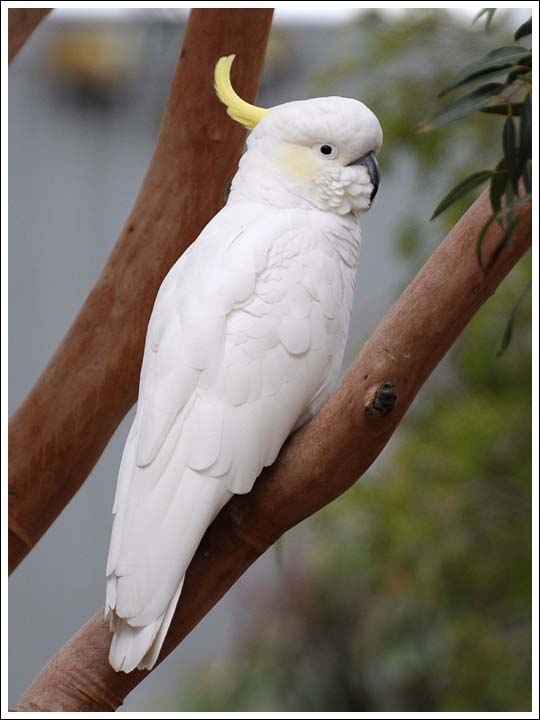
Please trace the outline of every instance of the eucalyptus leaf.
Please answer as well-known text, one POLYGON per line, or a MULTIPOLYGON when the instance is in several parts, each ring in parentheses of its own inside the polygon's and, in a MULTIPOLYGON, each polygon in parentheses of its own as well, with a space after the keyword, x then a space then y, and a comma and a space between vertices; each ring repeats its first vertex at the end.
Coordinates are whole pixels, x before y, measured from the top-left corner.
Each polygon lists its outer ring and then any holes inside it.
POLYGON ((521 62, 530 51, 526 48, 519 46, 504 46, 489 53, 480 60, 465 67, 450 84, 446 86, 439 92, 439 97, 479 77, 489 74, 500 72, 521 62))
POLYGON ((525 162, 523 169, 523 175, 524 185, 528 195, 530 195, 532 191, 531 170, 531 161, 529 160, 525 162))
POLYGON ((532 111, 531 96, 528 94, 524 101, 520 122, 520 139, 519 152, 523 162, 532 157, 532 111))
POLYGON ((417 132, 425 132, 445 125, 456 120, 461 119, 477 111, 490 105, 495 105, 500 104, 500 95, 506 86, 500 83, 489 83, 479 87, 470 93, 453 101, 435 115, 432 119, 425 123, 421 123, 417 128, 417 132))
POLYGON ((507 219, 508 213, 509 211, 513 211, 522 207, 530 203, 532 199, 532 194, 529 192, 516 198, 510 184, 508 184, 506 190, 510 190, 510 193, 506 192, 506 206, 502 208, 496 216, 497 220, 502 220, 507 219))
POLYGON ((486 272, 492 267, 500 255, 503 249, 512 242, 513 234, 519 220, 519 216, 515 216, 514 210, 526 204, 531 202, 531 194, 524 195, 513 201, 513 191, 508 183, 505 189, 511 190, 507 195, 507 203, 505 207, 490 216, 480 231, 477 238, 476 249, 477 260, 480 267, 484 267, 482 253, 483 244, 489 229, 495 221, 501 224, 506 222, 506 228, 505 233, 493 253, 489 260, 486 272))
POLYGON ((515 202, 517 193, 514 188, 513 184, 510 180, 506 185, 505 190, 505 207, 502 207, 501 214, 504 214, 507 225, 509 225, 513 220, 515 216, 515 208, 517 207, 517 203, 515 202))
POLYGON ((508 216, 509 209, 513 212, 514 209, 521 206, 530 201, 530 195, 525 195, 515 202, 489 217, 478 234, 476 242, 476 257, 481 268, 484 267, 482 256, 482 250, 485 239, 489 229, 495 222, 501 223, 506 221, 506 228, 505 233, 500 242, 495 249, 493 254, 490 258, 486 271, 493 266, 497 259, 508 243, 512 241, 513 233, 519 219, 517 216, 511 220, 508 216), (513 222, 514 227, 510 227, 513 222))
POLYGON ((514 36, 514 40, 517 41, 524 37, 532 34, 532 16, 520 26, 517 30, 514 36))
POLYGON ((529 282, 519 297, 514 306, 511 313, 506 326, 498 353, 496 357, 500 357, 506 350, 511 342, 514 326, 521 306, 524 300, 531 288, 532 281, 529 282))
POLYGON ((478 264, 483 269, 483 260, 482 253, 483 243, 485 239, 487 233, 493 222, 497 219, 495 214, 488 219, 480 231, 477 238, 476 247, 476 253, 478 264))
POLYGON ((502 253, 507 247, 511 247, 514 232, 520 217, 516 216, 507 223, 507 227, 505 233, 490 257, 486 269, 486 273, 489 272, 496 263, 502 253))
POLYGON ((508 178, 508 174, 506 168, 505 161, 503 158, 497 165, 492 175, 490 187, 490 200, 492 209, 495 214, 501 210, 502 197, 504 194, 508 178))
POLYGON ((486 170, 474 173, 463 180, 450 191, 437 206, 430 219, 431 221, 443 212, 458 200, 480 185, 486 182, 492 175, 492 171, 486 170))
POLYGON ((519 63, 511 69, 507 76, 506 82, 507 86, 510 86, 519 78, 526 81, 531 74, 531 69, 532 57, 528 56, 521 59, 519 63))
POLYGON ((519 165, 516 150, 516 133, 514 120, 512 116, 508 116, 503 127, 503 149, 506 167, 510 181, 515 192, 518 193, 519 165))
POLYGON ((507 116, 508 114, 512 114, 514 116, 521 116, 522 107, 523 103, 505 103, 486 107, 481 109, 480 112, 488 114, 494 114, 507 116))
POLYGON ((473 20, 473 24, 480 19, 485 15, 486 17, 485 26, 485 30, 488 30, 490 26, 496 11, 496 8, 482 8, 477 14, 473 20))
POLYGON ((521 207, 528 204, 532 202, 532 193, 530 192, 525 193, 527 194, 521 195, 514 203, 513 201, 512 207, 517 208, 521 207))

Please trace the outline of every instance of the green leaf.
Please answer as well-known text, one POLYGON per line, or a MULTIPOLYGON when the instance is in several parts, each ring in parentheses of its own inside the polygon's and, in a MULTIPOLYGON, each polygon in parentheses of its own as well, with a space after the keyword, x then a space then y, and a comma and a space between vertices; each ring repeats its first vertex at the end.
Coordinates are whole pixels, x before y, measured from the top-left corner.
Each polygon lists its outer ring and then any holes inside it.
POLYGON ((492 209, 494 214, 498 213, 501 208, 502 197, 505 191, 508 177, 504 158, 497 165, 492 175, 490 187, 490 200, 492 209))
POLYGON ((532 51, 528 50, 526 54, 518 61, 518 65, 522 65, 527 67, 532 70, 532 51))
POLYGON ((490 257, 486 269, 486 273, 490 271, 497 261, 505 248, 511 247, 514 232, 519 220, 519 216, 515 216, 509 221, 507 221, 507 227, 505 233, 490 257))
POLYGON ((479 267, 483 268, 483 263, 482 252, 483 244, 486 235, 489 229, 493 223, 496 219, 496 215, 494 213, 487 221, 481 229, 477 239, 476 248, 476 255, 479 267))
POLYGON ((521 306, 524 300, 531 288, 532 281, 529 282, 519 297, 512 310, 505 329, 499 350, 496 357, 500 357, 506 350, 511 342, 514 326, 521 306))
POLYGON ((506 85, 509 86, 513 84, 518 77, 522 80, 527 81, 527 77, 531 75, 531 70, 532 56, 527 56, 529 57, 522 58, 518 64, 512 68, 512 69, 508 74, 506 81, 506 85))
POLYGON ((519 153, 523 163, 532 157, 532 111, 531 96, 528 94, 524 101, 520 122, 520 140, 519 153))
POLYGON ((532 16, 520 26, 517 30, 514 36, 514 40, 517 41, 524 37, 532 34, 532 16))
POLYGON ((487 170, 477 172, 469 176, 462 181, 451 190, 437 206, 430 219, 431 221, 438 216, 459 199, 466 195, 472 190, 487 181, 492 176, 492 171, 487 170))
POLYGON ((449 85, 445 86, 437 95, 441 96, 479 77, 489 74, 500 72, 505 69, 512 67, 521 61, 530 51, 526 48, 518 46, 504 46, 489 53, 480 60, 469 65, 464 68, 449 85))
POLYGON ((501 211, 501 215, 504 215, 506 224, 509 225, 513 220, 515 216, 515 209, 516 205, 515 203, 516 193, 513 186, 512 182, 507 182, 505 189, 505 197, 506 203, 505 207, 501 211))
POLYGON ((516 153, 516 163, 517 165, 515 174, 517 178, 516 183, 516 192, 519 188, 519 179, 522 177, 526 163, 532 157, 532 133, 531 100, 529 95, 524 102, 523 112, 520 118, 519 127, 519 147, 516 153))
POLYGON ((532 192, 531 171, 531 161, 527 160, 524 165, 523 170, 523 176, 525 188, 529 196, 532 192))
POLYGON ((507 194, 507 205, 497 214, 497 218, 500 219, 507 217, 509 211, 513 211, 519 208, 531 203, 532 197, 532 193, 529 192, 516 198, 513 193, 513 191, 509 184, 506 188, 511 190, 511 194, 507 194))
POLYGON ((495 105, 500 103, 500 94, 505 86, 500 83, 489 83, 479 87, 470 93, 453 101, 440 111, 430 120, 417 126, 416 131, 420 133, 429 131, 447 124, 456 120, 461 119, 477 111, 490 105, 495 105))
POLYGON ((515 124, 512 116, 508 116, 503 127, 503 150, 505 159, 505 163, 509 178, 512 184, 513 189, 517 194, 518 190, 519 170, 518 159, 516 156, 516 137, 515 124))
POLYGON ((509 103, 499 104, 487 107, 481 109, 480 112, 488 114, 506 115, 511 114, 518 117, 521 115, 522 107, 523 103, 509 103))
POLYGON ((516 215, 514 211, 518 208, 532 201, 530 193, 513 200, 514 196, 511 186, 508 183, 505 188, 507 201, 505 207, 490 216, 480 231, 477 238, 476 249, 476 254, 479 266, 484 267, 483 263, 482 252, 483 244, 487 233, 492 224, 496 221, 501 224, 503 219, 506 224, 506 229, 504 235, 491 256, 485 271, 487 273, 497 260, 504 248, 511 244, 513 238, 513 234, 519 220, 519 215, 516 215))
POLYGON ((485 30, 488 30, 490 26, 497 8, 482 8, 477 14, 473 20, 473 24, 485 15, 486 15, 485 30))

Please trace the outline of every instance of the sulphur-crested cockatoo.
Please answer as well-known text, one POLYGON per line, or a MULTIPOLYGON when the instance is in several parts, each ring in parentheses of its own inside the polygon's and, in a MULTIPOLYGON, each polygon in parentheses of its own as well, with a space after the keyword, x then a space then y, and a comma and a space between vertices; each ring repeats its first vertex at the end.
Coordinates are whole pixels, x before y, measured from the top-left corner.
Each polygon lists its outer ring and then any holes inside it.
POLYGON ((114 521, 107 567, 106 612, 114 633, 109 660, 117 671, 154 666, 182 591, 184 575, 208 526, 233 494, 249 492, 262 469, 273 463, 287 436, 319 410, 335 386, 342 363, 354 291, 360 241, 359 217, 371 206, 380 180, 375 156, 383 140, 378 118, 361 102, 349 98, 327 97, 287 103, 266 110, 244 102, 231 87, 230 70, 234 55, 218 60, 214 86, 229 115, 251 131, 226 204, 168 273, 157 295, 147 334, 136 415, 124 447, 113 510, 114 521))

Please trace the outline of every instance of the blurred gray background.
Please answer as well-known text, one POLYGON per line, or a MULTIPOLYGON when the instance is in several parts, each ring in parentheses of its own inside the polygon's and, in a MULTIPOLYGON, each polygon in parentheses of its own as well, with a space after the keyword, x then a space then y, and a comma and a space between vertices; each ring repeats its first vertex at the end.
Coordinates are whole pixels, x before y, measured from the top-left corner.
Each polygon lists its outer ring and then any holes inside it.
MULTIPOLYGON (((186 13, 157 10, 107 13, 54 12, 38 29, 10 67, 9 100, 9 361, 10 413, 19 405, 60 341, 101 270, 129 212, 150 159, 185 27, 186 13)), ((123 421, 85 485, 10 579, 9 617, 10 705, 14 704, 49 657, 103 604, 105 563, 111 526, 111 509, 121 451, 132 414, 123 421)), ((184 642, 128 699, 122 710, 170 710, 182 692, 182 682, 207 659, 225 656, 238 642, 258 599, 280 581, 281 567, 275 552, 270 551, 248 572, 184 642)), ((349 12, 338 11, 320 16, 277 10, 259 102, 263 107, 317 94, 313 82, 319 72, 353 53, 359 31, 349 32, 349 12)), ((408 178, 412 169, 405 154, 383 179, 376 205, 363 221, 364 241, 356 300, 346 364, 394 300, 410 270, 398 261, 389 238, 397 234, 405 210, 419 201, 408 178)), ((302 543, 302 527, 289 534, 284 549, 285 556, 294 556, 296 544, 302 543)), ((441 192, 437 186, 425 190, 420 202, 431 209, 441 192)), ((354 79, 350 91, 356 95, 361 76, 354 79)), ((347 95, 346 79, 334 91, 347 95)))

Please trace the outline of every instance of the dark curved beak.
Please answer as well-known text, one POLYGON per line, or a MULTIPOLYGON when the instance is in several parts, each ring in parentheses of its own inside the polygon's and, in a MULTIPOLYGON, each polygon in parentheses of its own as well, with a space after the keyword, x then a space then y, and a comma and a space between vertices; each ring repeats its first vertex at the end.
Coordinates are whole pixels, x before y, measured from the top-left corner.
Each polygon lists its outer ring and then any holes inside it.
POLYGON ((364 156, 348 164, 351 165, 361 165, 365 166, 368 172, 371 183, 373 187, 370 197, 370 202, 372 202, 376 195, 380 184, 380 174, 378 164, 375 156, 373 152, 369 152, 364 156))

